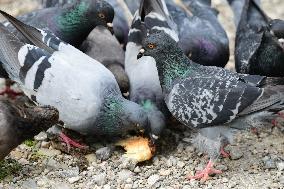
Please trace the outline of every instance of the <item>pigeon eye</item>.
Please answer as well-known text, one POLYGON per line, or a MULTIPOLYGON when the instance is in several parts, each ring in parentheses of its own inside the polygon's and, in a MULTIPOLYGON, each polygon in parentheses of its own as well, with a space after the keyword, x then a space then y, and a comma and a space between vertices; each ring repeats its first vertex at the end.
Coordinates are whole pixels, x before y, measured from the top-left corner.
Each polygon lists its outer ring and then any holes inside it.
POLYGON ((156 45, 151 43, 147 45, 149 47, 147 48, 153 49, 157 46, 156 45))
POLYGON ((99 13, 98 16, 103 19, 105 18, 105 15, 103 13, 99 13))

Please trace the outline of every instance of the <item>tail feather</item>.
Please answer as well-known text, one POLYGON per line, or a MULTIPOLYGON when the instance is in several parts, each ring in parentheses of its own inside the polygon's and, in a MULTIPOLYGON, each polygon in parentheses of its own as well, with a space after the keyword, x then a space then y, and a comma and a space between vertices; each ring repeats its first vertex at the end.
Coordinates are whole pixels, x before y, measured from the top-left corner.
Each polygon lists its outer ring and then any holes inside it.
POLYGON ((163 0, 154 0, 156 1, 150 0, 143 0, 141 2, 139 11, 141 16, 141 20, 145 22, 146 28, 150 30, 161 30, 168 34, 176 41, 178 41, 178 35, 176 31, 176 25, 173 21, 168 12, 168 10, 163 0))
POLYGON ((60 43, 65 43, 57 37, 51 32, 47 30, 41 30, 28 25, 24 23, 12 16, 5 12, 1 10, 0 9, 0 13, 15 27, 18 31, 22 33, 23 36, 32 44, 42 49, 43 49, 51 54, 55 51, 59 50, 59 47, 60 43))
POLYGON ((283 105, 282 105, 284 101, 284 85, 278 85, 276 86, 269 86, 265 87, 263 92, 260 98, 258 99, 251 105, 238 114, 239 116, 243 116, 246 115, 260 111, 263 111, 276 108, 281 109, 283 105))
POLYGON ((17 37, 8 31, 4 25, 0 23, 0 60, 2 63, 3 67, 8 74, 11 79, 15 81, 20 82, 19 77, 19 75, 21 67, 18 57, 18 53, 19 51, 25 44, 20 41, 17 37))

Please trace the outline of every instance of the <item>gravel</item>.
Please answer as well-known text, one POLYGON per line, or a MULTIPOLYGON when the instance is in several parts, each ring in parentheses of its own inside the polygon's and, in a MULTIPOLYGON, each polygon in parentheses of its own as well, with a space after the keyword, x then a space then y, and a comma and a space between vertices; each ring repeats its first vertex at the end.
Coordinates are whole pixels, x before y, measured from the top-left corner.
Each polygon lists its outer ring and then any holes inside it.
MULTIPOLYGON (((98 141, 91 145, 91 149, 83 152, 72 149, 70 153, 56 147, 54 143, 47 140, 43 132, 35 138, 37 143, 32 147, 22 144, 12 152, 7 158, 15 159, 21 166, 21 170, 8 176, 0 182, 0 189, 5 188, 12 188, 71 189, 84 188, 88 189, 145 188, 179 189, 220 188, 284 188, 284 139, 283 134, 276 128, 262 131, 259 137, 249 132, 241 132, 237 136, 236 143, 232 146, 227 146, 232 157, 228 158, 220 158, 216 163, 216 168, 222 170, 223 174, 213 176, 205 183, 187 180, 186 176, 194 174, 196 170, 203 169, 208 160, 207 156, 197 152, 191 144, 191 132, 175 125, 172 129, 166 129, 157 146, 157 151, 155 156, 152 160, 142 163, 138 163, 123 156, 123 151, 117 148, 113 149, 103 146, 115 146, 111 141, 107 143, 98 141)), ((230 39, 233 43, 235 29, 233 23, 232 12, 222 0, 213 0, 215 6, 222 10, 220 13, 220 19, 227 31, 230 39)), ((15 1, 3 4, 3 0, 0 0, 0 8, 10 12, 14 15, 36 8, 35 0, 15 1)), ((264 5, 272 17, 279 17, 284 19, 284 1, 278 0, 264 1, 264 5)), ((233 61, 233 49, 234 45, 232 42, 230 62, 226 67, 234 70, 233 61)))

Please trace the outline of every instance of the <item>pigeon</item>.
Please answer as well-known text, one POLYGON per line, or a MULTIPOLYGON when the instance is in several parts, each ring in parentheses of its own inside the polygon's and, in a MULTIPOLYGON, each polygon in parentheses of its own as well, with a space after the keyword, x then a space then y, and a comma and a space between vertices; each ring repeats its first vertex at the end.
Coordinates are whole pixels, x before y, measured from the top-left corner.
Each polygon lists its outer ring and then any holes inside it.
POLYGON ((129 96, 130 100, 135 102, 143 106, 146 111, 147 109, 149 120, 151 125, 155 130, 152 137, 158 139, 161 133, 165 127, 166 122, 166 118, 169 114, 164 101, 162 91, 159 80, 155 60, 151 57, 144 57, 138 60, 137 59, 137 55, 142 47, 142 41, 147 34, 148 30, 155 28, 166 31, 172 35, 175 40, 178 36, 171 29, 167 23, 166 8, 164 11, 165 6, 162 6, 162 1, 158 0, 158 1, 145 0, 141 2, 140 9, 136 11, 129 34, 128 38, 128 42, 126 47, 125 58, 125 68, 126 72, 129 77, 130 81, 130 87, 129 96))
POLYGON ((155 59, 161 85, 167 107, 174 117, 183 124, 197 131, 198 135, 205 137, 203 139, 199 136, 196 143, 200 149, 205 149, 209 152, 210 160, 206 168, 195 176, 188 177, 191 179, 201 179, 206 180, 211 173, 220 173, 222 172, 213 168, 214 162, 220 153, 221 148, 230 142, 233 133, 233 128, 239 129, 240 126, 246 129, 256 127, 273 120, 278 116, 277 112, 281 111, 284 107, 284 86, 268 86, 263 88, 259 87, 265 82, 265 77, 256 75, 245 75, 232 72, 223 68, 211 66, 204 66, 191 61, 183 52, 175 41, 163 31, 158 32, 151 32, 146 38, 143 43, 143 47, 137 57, 150 56, 155 59))
MULTIPOLYGON (((83 52, 102 63, 109 69, 110 69, 116 78, 122 92, 124 93, 128 92, 129 88, 129 83, 128 78, 124 70, 124 52, 120 45, 117 41, 112 35, 108 28, 102 25, 99 25, 92 30, 84 41, 81 45, 80 48, 83 52)), ((114 8, 115 13, 114 22, 114 34, 118 37, 120 33, 125 33, 126 31, 126 37, 129 30, 128 28, 125 32, 119 32, 129 27, 122 8, 117 4, 121 1, 117 0, 112 1, 108 1, 114 8)), ((63 5, 76 2, 78 0, 61 1, 57 0, 52 2, 48 1, 42 3, 46 6, 65 6, 63 5)), ((123 40, 127 40, 127 36, 126 38, 122 36, 123 40)))
POLYGON ((114 75, 123 94, 129 92, 129 80, 127 75, 124 70, 124 65, 125 53, 117 40, 106 27, 102 26, 98 26, 92 31, 87 38, 82 44, 80 48, 86 54, 95 59, 101 63, 109 69, 114 75))
POLYGON ((134 0, 136 1, 130 0, 124 0, 128 7, 131 13, 134 15, 137 10, 139 9, 141 2, 141 0, 134 0))
MULTIPOLYGON (((115 16, 113 20, 113 30, 114 34, 122 45, 127 43, 127 37, 131 22, 133 18, 133 17, 130 11, 124 1, 125 0, 105 0, 113 7, 115 15, 115 16)), ((43 0, 42 3, 44 7, 52 7, 56 6, 61 7, 65 6, 66 4, 70 4, 75 2, 79 2, 79 0, 55 0, 49 1, 43 0)))
MULTIPOLYGON (((78 1, 72 4, 68 4, 63 7, 58 7, 48 8, 40 10, 35 11, 19 17, 18 18, 25 23, 38 28, 43 29, 47 29, 54 33, 64 41, 73 45, 74 46, 79 46, 92 30, 94 28, 98 25, 102 25, 107 26, 112 30, 112 23, 114 15, 114 11, 110 4, 102 0, 81 0, 83 1, 78 1)), ((7 21, 3 24, 22 41, 29 42, 7 21)), ((6 86, 6 89, 1 93, 6 93, 9 95, 14 93, 10 88, 10 86, 6 86)), ((7 74, 1 67, 0 70, 0 77, 7 79, 7 74)), ((0 67, 2 66, 0 61, 0 67)))
POLYGON ((217 19, 218 14, 217 10, 211 7, 211 0, 168 0, 167 4, 169 12, 178 27, 179 39, 179 45, 187 56, 192 60, 197 63, 207 66, 213 66, 224 67, 227 63, 229 59, 229 41, 226 33, 224 29, 217 19))
MULTIPOLYGON (((84 135, 105 135, 109 136, 126 134, 130 131, 135 130, 144 130, 147 135, 151 135, 151 131, 146 112, 140 105, 123 98, 113 74, 104 66, 99 62, 70 45, 62 41, 49 31, 37 29, 23 23, 5 12, 0 11, 5 17, 31 41, 29 44, 21 42, 17 37, 12 34, 4 27, 0 25, 0 58, 3 63, 3 67, 8 73, 10 78, 14 81, 18 83, 20 87, 29 98, 36 103, 42 105, 49 105, 55 107, 59 112, 59 119, 64 123, 64 127, 84 135)), ((69 141, 65 135, 63 141, 69 141)))
POLYGON ((40 4, 41 4, 43 8, 57 7, 61 7, 65 5, 66 4, 74 3, 77 0, 40 0, 40 4))
POLYGON ((57 123, 59 115, 58 116, 58 111, 54 108, 46 106, 40 107, 26 107, 20 100, 12 101, 4 97, 0 97, 0 161, 4 159, 11 151, 25 140, 32 138, 40 132, 46 130, 53 125, 57 123))
POLYGON ((283 25, 283 21, 269 18, 259 6, 258 2, 251 0, 243 0, 242 2, 238 2, 238 0, 232 0, 234 1, 229 1, 235 14, 235 17, 240 16, 240 18, 235 18, 237 24, 237 29, 235 47, 235 56, 236 68, 237 72, 247 74, 254 74, 266 76, 271 77, 284 77, 284 38, 281 38, 281 29, 283 25))
POLYGON ((115 13, 115 16, 113 20, 113 28, 114 34, 119 41, 119 42, 125 46, 127 42, 129 29, 131 25, 132 19, 133 21, 133 16, 124 0, 107 0, 107 2, 111 4, 114 9, 115 13))
MULTIPOLYGON (((103 0, 83 0, 81 1, 75 1, 71 4, 66 4, 66 6, 60 7, 54 7, 37 10, 22 16, 19 16, 18 19, 26 24, 30 25, 34 27, 42 29, 49 30, 61 39, 66 42, 76 47, 78 47, 86 38, 89 34, 96 26, 101 25, 107 27, 112 28, 112 23, 114 16, 114 10, 110 4, 103 0)), ((3 24, 13 33, 19 38, 24 41, 27 42, 25 38, 20 34, 21 33, 7 21, 3 24)))

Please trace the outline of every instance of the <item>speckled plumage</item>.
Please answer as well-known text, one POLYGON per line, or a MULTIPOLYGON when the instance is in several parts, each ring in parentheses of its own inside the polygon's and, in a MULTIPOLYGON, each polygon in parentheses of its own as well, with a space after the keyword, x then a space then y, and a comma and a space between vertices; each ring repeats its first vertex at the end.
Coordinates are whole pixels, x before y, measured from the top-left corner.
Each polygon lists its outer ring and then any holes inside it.
POLYGON ((284 46, 280 39, 274 34, 273 29, 277 34, 277 30, 274 25, 272 29, 270 23, 276 20, 271 20, 256 3, 252 0, 245 0, 243 4, 241 10, 238 6, 238 9, 234 8, 235 3, 233 0, 231 3, 235 12, 236 18, 239 14, 241 16, 235 20, 240 20, 238 23, 237 28, 235 48, 235 52, 236 68, 237 72, 249 74, 255 74, 267 76, 272 77, 284 77, 284 46), (238 11, 242 10, 241 15, 238 11))
MULTIPOLYGON (((112 73, 100 63, 72 46, 55 37, 52 33, 30 27, 14 19, 12 23, 22 30, 25 34, 33 44, 41 44, 42 48, 20 42, 16 37, 7 31, 5 27, 0 27, 1 33, 0 57, 4 65, 5 70, 9 73, 9 77, 18 83, 27 96, 36 102, 42 105, 51 105, 57 108, 59 112, 60 119, 66 124, 66 128, 85 134, 94 135, 107 135, 122 134, 132 130, 142 129, 148 130, 148 119, 145 111, 137 104, 123 98, 120 91, 117 83, 112 73), (25 68, 25 75, 21 74, 21 70, 25 68)), ((11 21, 11 16, 7 16, 11 21)))
MULTIPOLYGON (((266 123, 277 117, 276 111, 284 109, 284 104, 283 100, 284 94, 284 87, 278 86, 260 88, 259 86, 265 83, 266 78, 262 76, 244 75, 232 72, 222 68, 205 66, 200 65, 193 62, 187 57, 172 38, 162 32, 154 32, 147 37, 143 44, 144 56, 153 56, 156 61, 160 80, 163 91, 166 104, 173 116, 182 123, 187 126, 197 130, 204 128, 210 129, 209 135, 204 137, 211 138, 210 133, 218 132, 213 128, 216 126, 224 126, 228 128, 232 127, 237 128, 236 125, 243 129, 255 127, 264 121, 266 123), (153 44, 157 47, 150 49, 147 44, 153 44)), ((216 142, 218 138, 223 140, 216 133, 216 142)), ((213 148, 209 141, 208 149, 213 148)), ((225 141, 228 141, 227 136, 224 136, 225 141)), ((219 154, 219 151, 211 154, 219 154)), ((218 146, 222 148, 222 143, 218 146)), ((201 141, 207 142, 202 139, 201 141)))
POLYGON ((227 35, 225 31, 219 22, 217 18, 218 13, 217 10, 211 7, 211 1, 195 0, 185 0, 181 1, 177 0, 171 0, 166 2, 170 13, 176 23, 178 27, 179 39, 179 45, 186 55, 192 60, 197 63, 208 66, 215 66, 224 67, 227 63, 229 59, 229 41, 227 35))
POLYGON ((11 101, 1 96, 0 101, 0 161, 3 160, 6 155, 25 140, 33 138, 37 134, 41 131, 47 130, 48 128, 57 123, 58 119, 58 112, 56 109, 49 107, 27 107, 24 105, 25 101, 23 99, 15 101, 11 101))

